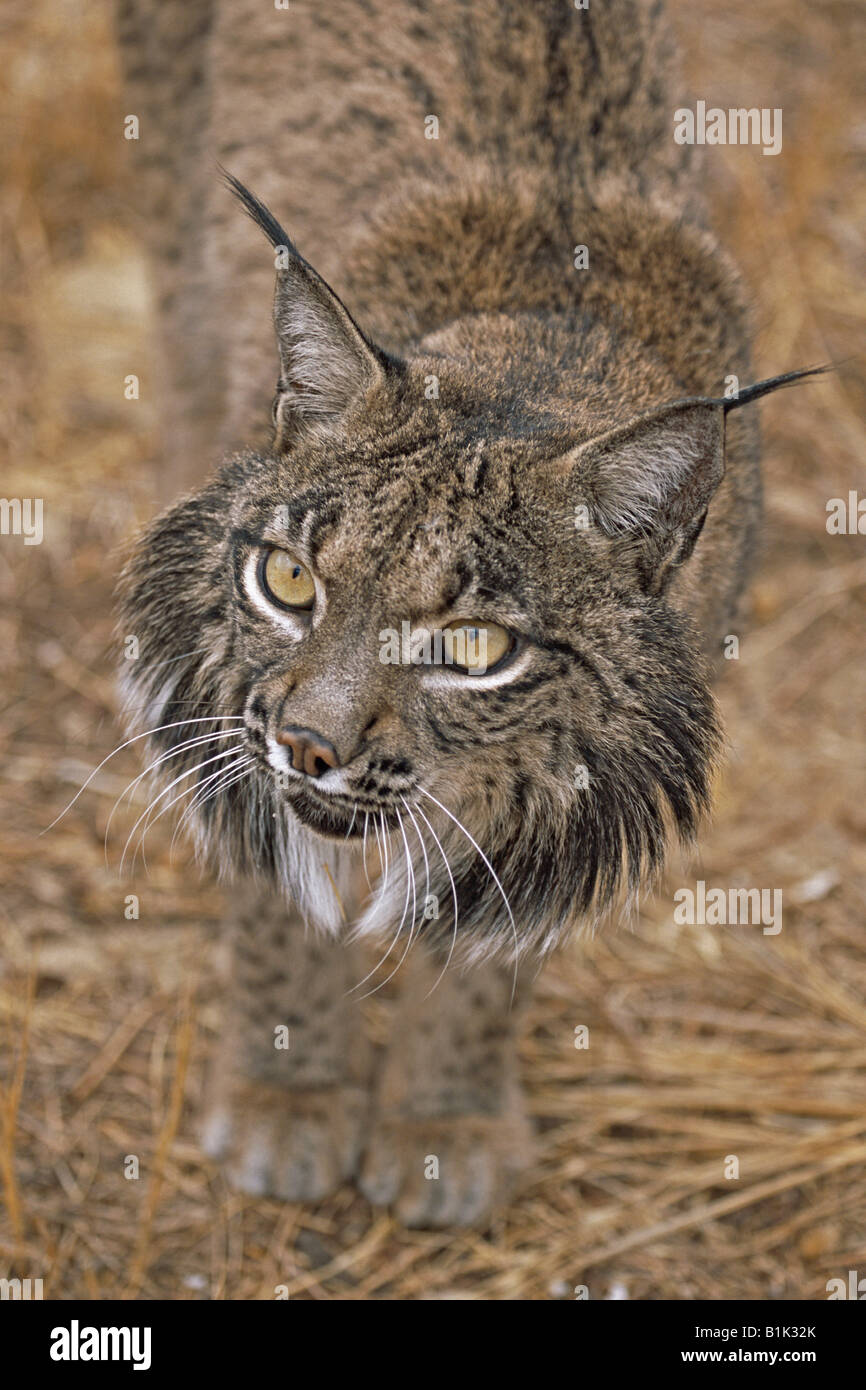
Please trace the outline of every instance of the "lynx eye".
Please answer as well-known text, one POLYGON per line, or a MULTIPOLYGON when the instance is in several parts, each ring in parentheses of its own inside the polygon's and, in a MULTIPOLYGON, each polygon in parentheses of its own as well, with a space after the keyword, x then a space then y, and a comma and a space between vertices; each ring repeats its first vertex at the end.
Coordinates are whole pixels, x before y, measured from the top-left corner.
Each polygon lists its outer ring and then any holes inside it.
POLYGON ((268 597, 280 607, 309 611, 313 606, 315 598, 315 587, 311 573, 305 565, 283 550, 271 549, 264 555, 259 571, 262 588, 268 597))
POLYGON ((444 662, 470 674, 481 675, 497 667, 513 648, 515 640, 505 628, 495 624, 463 620, 452 623, 442 630, 444 662))

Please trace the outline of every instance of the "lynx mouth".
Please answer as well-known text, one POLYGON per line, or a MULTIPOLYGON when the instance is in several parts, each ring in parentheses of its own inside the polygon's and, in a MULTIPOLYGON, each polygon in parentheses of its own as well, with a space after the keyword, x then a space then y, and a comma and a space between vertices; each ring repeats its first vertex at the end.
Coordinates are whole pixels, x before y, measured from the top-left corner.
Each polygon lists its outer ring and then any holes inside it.
POLYGON ((393 808, 386 805, 338 801, 330 796, 326 799, 305 786, 293 787, 285 792, 292 811, 303 824, 325 838, 342 840, 361 838, 364 832, 365 821, 369 824, 370 817, 384 816, 386 825, 390 828, 397 825, 397 815, 393 808))
POLYGON ((363 831, 363 817, 358 824, 357 814, 352 825, 352 811, 342 807, 326 807, 318 800, 305 791, 298 791, 289 796, 289 801, 292 811, 305 826, 326 838, 333 839, 353 838, 363 831))

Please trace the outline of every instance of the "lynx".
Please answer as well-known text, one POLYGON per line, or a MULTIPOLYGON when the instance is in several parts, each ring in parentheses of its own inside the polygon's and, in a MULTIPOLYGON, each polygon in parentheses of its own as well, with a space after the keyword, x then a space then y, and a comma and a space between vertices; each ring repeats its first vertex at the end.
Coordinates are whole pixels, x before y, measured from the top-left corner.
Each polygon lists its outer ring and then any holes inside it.
POLYGON ((157 808, 178 804, 201 857, 234 883, 227 1015, 202 1128, 204 1146, 243 1191, 316 1201, 348 1178, 410 1225, 484 1222, 532 1155, 515 1066, 515 1036, 529 978, 558 942, 621 909, 655 879, 671 842, 693 840, 706 809, 721 734, 710 679, 748 574, 760 529, 759 444, 751 401, 799 374, 750 385, 749 318, 739 279, 706 226, 691 147, 673 140, 673 113, 684 104, 661 4, 614 0, 580 9, 557 0, 343 0, 278 9, 261 0, 161 5, 122 0, 119 17, 129 108, 140 116, 136 182, 159 295, 165 369, 164 484, 191 489, 139 537, 120 584, 123 630, 139 636, 140 660, 127 663, 126 708, 162 787, 157 808), (363 1039, 359 999, 370 986, 355 952, 362 938, 382 942, 387 976, 404 985, 389 1053, 378 1063, 363 1039), (437 634, 433 660, 382 659, 386 633, 437 634), (273 285, 276 352, 266 316, 273 285))

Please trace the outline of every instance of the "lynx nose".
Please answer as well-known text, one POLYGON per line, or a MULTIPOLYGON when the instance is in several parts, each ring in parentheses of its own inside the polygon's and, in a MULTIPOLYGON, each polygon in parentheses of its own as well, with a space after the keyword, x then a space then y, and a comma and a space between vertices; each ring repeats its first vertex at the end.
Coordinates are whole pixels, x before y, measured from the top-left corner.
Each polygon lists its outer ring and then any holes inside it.
POLYGON ((292 726, 287 726, 278 733, 275 741, 290 749, 291 764, 294 769, 311 777, 318 777, 328 770, 340 767, 340 759, 332 743, 314 730, 292 726))

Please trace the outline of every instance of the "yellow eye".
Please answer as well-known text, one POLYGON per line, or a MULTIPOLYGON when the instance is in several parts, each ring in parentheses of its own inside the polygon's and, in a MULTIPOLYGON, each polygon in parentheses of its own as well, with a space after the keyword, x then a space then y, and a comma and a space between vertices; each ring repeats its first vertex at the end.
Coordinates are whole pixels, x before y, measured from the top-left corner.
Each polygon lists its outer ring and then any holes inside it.
POLYGON ((265 556, 260 569, 262 585, 268 597, 281 606, 294 609, 311 610, 315 599, 315 588, 312 576, 307 567, 283 550, 271 549, 265 556))
POLYGON ((496 624, 461 620, 450 624, 442 630, 444 663, 475 675, 481 675, 497 666, 514 646, 513 637, 507 630, 496 624))

